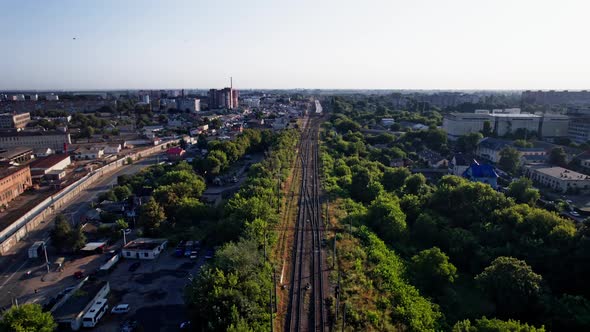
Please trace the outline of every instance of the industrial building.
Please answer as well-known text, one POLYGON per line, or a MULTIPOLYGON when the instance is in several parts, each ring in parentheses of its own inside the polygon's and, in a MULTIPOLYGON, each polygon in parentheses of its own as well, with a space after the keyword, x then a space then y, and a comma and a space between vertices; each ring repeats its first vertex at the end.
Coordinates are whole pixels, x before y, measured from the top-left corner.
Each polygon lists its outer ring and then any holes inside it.
POLYGON ((27 113, 8 113, 0 114, 0 128, 7 128, 20 129, 25 128, 27 124, 31 121, 30 113, 26 112, 27 113))
POLYGON ((18 147, 29 147, 33 149, 41 149, 50 148, 55 151, 64 152, 66 148, 71 142, 70 134, 62 131, 10 131, 8 132, 0 132, 0 148, 8 149, 18 147))
POLYGON ((20 195, 32 185, 31 172, 29 166, 18 167, 14 166, 10 167, 0 168, 0 206, 4 206, 20 195))
POLYGON ((167 239, 159 239, 139 238, 135 240, 130 242, 129 242, 123 247, 122 252, 122 257, 126 258, 145 259, 153 259, 157 258, 162 251, 166 248, 167 244, 167 239))

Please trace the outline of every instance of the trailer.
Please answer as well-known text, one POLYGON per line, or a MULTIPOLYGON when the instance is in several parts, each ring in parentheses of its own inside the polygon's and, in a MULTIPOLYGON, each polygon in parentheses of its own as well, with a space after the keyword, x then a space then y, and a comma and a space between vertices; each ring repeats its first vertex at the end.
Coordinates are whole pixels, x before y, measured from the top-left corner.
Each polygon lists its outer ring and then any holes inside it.
POLYGON ((37 241, 29 248, 28 253, 28 257, 32 259, 41 257, 45 243, 44 241, 37 241))
POLYGON ((109 271, 113 270, 112 269, 119 260, 120 256, 119 254, 116 254, 111 257, 111 258, 107 260, 107 262, 100 267, 98 272, 99 272, 100 275, 106 275, 109 271))

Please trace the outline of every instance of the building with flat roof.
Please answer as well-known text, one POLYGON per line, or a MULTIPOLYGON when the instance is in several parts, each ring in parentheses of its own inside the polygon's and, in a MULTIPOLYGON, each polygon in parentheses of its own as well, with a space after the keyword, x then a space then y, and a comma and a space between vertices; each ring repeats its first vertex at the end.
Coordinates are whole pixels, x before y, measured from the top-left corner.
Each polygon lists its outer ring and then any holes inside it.
POLYGON ((166 248, 167 244, 167 239, 159 239, 139 238, 129 242, 123 247, 122 252, 122 257, 128 258, 143 259, 153 259, 157 258, 162 251, 166 248))
POLYGON ((546 114, 542 115, 527 113, 521 113, 520 109, 514 108, 515 109, 495 110, 477 110, 473 113, 460 113, 456 112, 445 115, 443 119, 443 130, 445 130, 451 139, 456 139, 461 136, 472 133, 483 131, 485 122, 489 122, 490 128, 496 135, 503 136, 521 130, 526 130, 529 132, 535 132, 539 135, 546 138, 562 137, 566 137, 568 133, 569 117, 564 115, 556 114, 546 114))
POLYGON ((177 109, 183 111, 195 112, 199 112, 200 110, 200 100, 195 98, 181 98, 176 100, 177 105, 177 109))
POLYGON ((7 132, 0 132, 0 148, 6 149, 25 146, 33 149, 50 148, 55 151, 64 152, 67 145, 71 144, 71 138, 69 133, 58 131, 11 131, 7 132))
POLYGON ((57 154, 55 155, 51 155, 47 157, 37 159, 30 163, 30 168, 33 179, 39 179, 53 172, 60 171, 64 171, 71 163, 71 159, 69 155, 63 154, 57 154))
POLYGON ((32 180, 29 166, 16 167, 15 166, 0 168, 0 206, 6 205, 20 195, 32 185, 32 180))
POLYGON ((8 113, 0 114, 0 128, 9 128, 20 129, 25 128, 27 124, 31 121, 30 113, 27 112, 23 113, 8 113))
POLYGON ((531 165, 525 166, 524 171, 525 175, 536 183, 552 189, 559 192, 563 192, 582 191, 587 192, 590 188, 590 176, 571 170, 561 167, 553 167, 546 165, 531 165))
POLYGON ((31 148, 25 147, 18 147, 4 150, 0 150, 0 164, 11 165, 15 165, 26 163, 32 159, 33 151, 31 148))
POLYGON ((75 331, 79 330, 82 326, 83 317, 98 300, 106 298, 110 291, 110 285, 108 281, 90 280, 87 277, 63 298, 50 310, 56 321, 63 329, 70 328, 75 331))
POLYGON ((578 143, 585 143, 590 141, 590 117, 572 117, 569 123, 568 131, 568 135, 570 139, 578 143))

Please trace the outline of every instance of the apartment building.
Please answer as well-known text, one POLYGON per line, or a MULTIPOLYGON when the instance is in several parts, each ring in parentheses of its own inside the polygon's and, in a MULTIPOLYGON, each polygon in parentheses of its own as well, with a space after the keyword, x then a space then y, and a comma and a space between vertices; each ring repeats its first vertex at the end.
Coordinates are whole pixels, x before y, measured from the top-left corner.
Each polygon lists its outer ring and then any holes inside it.
POLYGON ((8 113, 0 114, 0 128, 7 128, 20 129, 25 128, 27 124, 31 121, 30 113, 26 112, 27 113, 8 113))

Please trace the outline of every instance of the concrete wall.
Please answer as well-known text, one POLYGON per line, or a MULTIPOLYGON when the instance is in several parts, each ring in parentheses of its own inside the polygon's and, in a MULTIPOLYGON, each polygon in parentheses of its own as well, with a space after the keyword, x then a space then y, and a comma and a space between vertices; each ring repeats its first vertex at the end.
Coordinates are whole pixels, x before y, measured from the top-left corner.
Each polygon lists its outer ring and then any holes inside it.
POLYGON ((6 228, 0 232, 0 255, 4 255, 19 241, 25 237, 28 233, 37 228, 40 223, 50 218, 54 212, 62 210, 64 208, 83 191, 90 185, 99 180, 102 176, 110 173, 120 168, 126 164, 127 157, 136 160, 164 151, 167 144, 179 143, 179 140, 172 140, 126 156, 116 161, 91 172, 82 178, 48 198, 44 200, 6 228))

